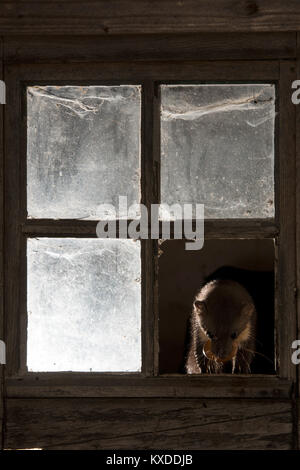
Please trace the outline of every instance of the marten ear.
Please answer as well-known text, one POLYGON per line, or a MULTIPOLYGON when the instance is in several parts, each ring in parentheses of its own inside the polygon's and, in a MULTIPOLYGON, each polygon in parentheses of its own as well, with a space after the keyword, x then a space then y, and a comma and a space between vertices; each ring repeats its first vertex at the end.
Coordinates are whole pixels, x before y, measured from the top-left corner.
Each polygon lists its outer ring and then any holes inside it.
POLYGON ((242 313, 243 317, 244 315, 249 318, 251 317, 254 311, 254 307, 253 304, 249 303, 245 304, 244 304, 242 308, 242 313))

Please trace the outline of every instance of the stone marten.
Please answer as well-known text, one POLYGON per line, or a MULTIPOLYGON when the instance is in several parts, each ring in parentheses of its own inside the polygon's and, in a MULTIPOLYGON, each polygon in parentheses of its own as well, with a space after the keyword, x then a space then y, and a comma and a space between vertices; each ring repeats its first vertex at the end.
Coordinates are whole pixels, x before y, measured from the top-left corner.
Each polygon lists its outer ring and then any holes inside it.
POLYGON ((238 373, 251 373, 250 365, 254 355, 255 347, 256 323, 256 311, 254 303, 249 293, 240 283, 227 279, 217 279, 206 283, 200 290, 194 300, 190 323, 190 340, 185 365, 186 374, 213 373, 221 373, 225 372, 238 373))

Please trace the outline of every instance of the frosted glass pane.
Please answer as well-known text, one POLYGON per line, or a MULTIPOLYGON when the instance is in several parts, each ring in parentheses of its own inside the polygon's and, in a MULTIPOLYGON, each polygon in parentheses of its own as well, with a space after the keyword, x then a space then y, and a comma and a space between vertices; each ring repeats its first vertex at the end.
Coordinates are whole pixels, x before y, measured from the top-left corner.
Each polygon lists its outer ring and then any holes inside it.
POLYGON ((28 259, 28 320, 27 365, 30 371, 141 371, 141 278, 140 245, 139 241, 114 239, 28 239, 27 255, 28 259))
POLYGON ((140 86, 36 86, 27 88, 27 196, 28 216, 34 218, 71 218, 94 219, 104 218, 99 204, 112 204, 118 208, 119 195, 128 197, 128 205, 140 202, 140 111, 141 107, 140 86))
POLYGON ((169 204, 178 203, 194 203, 205 204, 205 218, 262 218, 274 216, 274 130, 275 108, 275 87, 270 84, 251 85, 161 85, 161 202, 169 204))

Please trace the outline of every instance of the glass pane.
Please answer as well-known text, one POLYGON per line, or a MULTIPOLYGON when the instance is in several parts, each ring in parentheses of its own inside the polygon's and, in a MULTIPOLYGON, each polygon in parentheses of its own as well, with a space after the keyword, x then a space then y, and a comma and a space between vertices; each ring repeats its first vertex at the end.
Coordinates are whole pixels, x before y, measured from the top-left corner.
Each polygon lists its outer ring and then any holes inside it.
POLYGON ((28 216, 34 218, 70 218, 93 219, 105 218, 99 204, 112 204, 118 208, 119 195, 127 196, 129 205, 140 202, 140 139, 141 99, 140 86, 36 86, 27 88, 27 192, 28 216))
POLYGON ((44 239, 29 239, 27 252, 28 262, 28 322, 27 363, 29 371, 141 371, 141 280, 140 243, 132 240, 86 239, 44 239))
POLYGON ((262 218, 274 216, 274 130, 275 108, 275 86, 268 84, 250 85, 161 85, 161 202, 168 204, 200 203, 205 205, 205 218, 262 218))

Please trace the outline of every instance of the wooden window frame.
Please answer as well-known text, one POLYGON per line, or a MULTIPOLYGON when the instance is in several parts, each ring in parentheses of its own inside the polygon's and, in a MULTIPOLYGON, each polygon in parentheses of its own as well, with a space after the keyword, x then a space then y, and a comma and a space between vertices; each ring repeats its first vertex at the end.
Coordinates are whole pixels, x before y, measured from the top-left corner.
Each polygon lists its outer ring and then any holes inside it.
POLYGON ((4 267, 5 281, 4 336, 7 346, 7 364, 5 368, 5 385, 7 398, 28 397, 211 397, 242 397, 247 398, 290 397, 296 377, 296 367, 292 364, 290 354, 292 341, 297 338, 296 307, 295 186, 295 107, 291 101, 291 82, 296 79, 296 69, 294 60, 204 61, 183 61, 115 62, 64 64, 27 64, 5 65, 5 81, 7 89, 7 104, 5 110, 4 142, 5 164, 5 200, 4 267), (259 219, 205 220, 205 238, 262 238, 276 238, 276 294, 275 317, 277 374, 273 376, 260 374, 256 375, 212 376, 158 375, 158 325, 157 240, 142 240, 142 373, 93 373, 61 372, 25 373, 21 358, 25 356, 24 329, 26 325, 26 238, 37 236, 63 236, 96 237, 96 221, 75 221, 26 220, 26 119, 24 101, 24 90, 27 85, 68 84, 141 84, 143 88, 142 101, 142 202, 148 206, 159 199, 160 152, 159 145, 159 102, 156 85, 170 82, 203 83, 250 83, 276 83, 279 112, 276 127, 275 199, 276 215, 275 220, 259 219))

